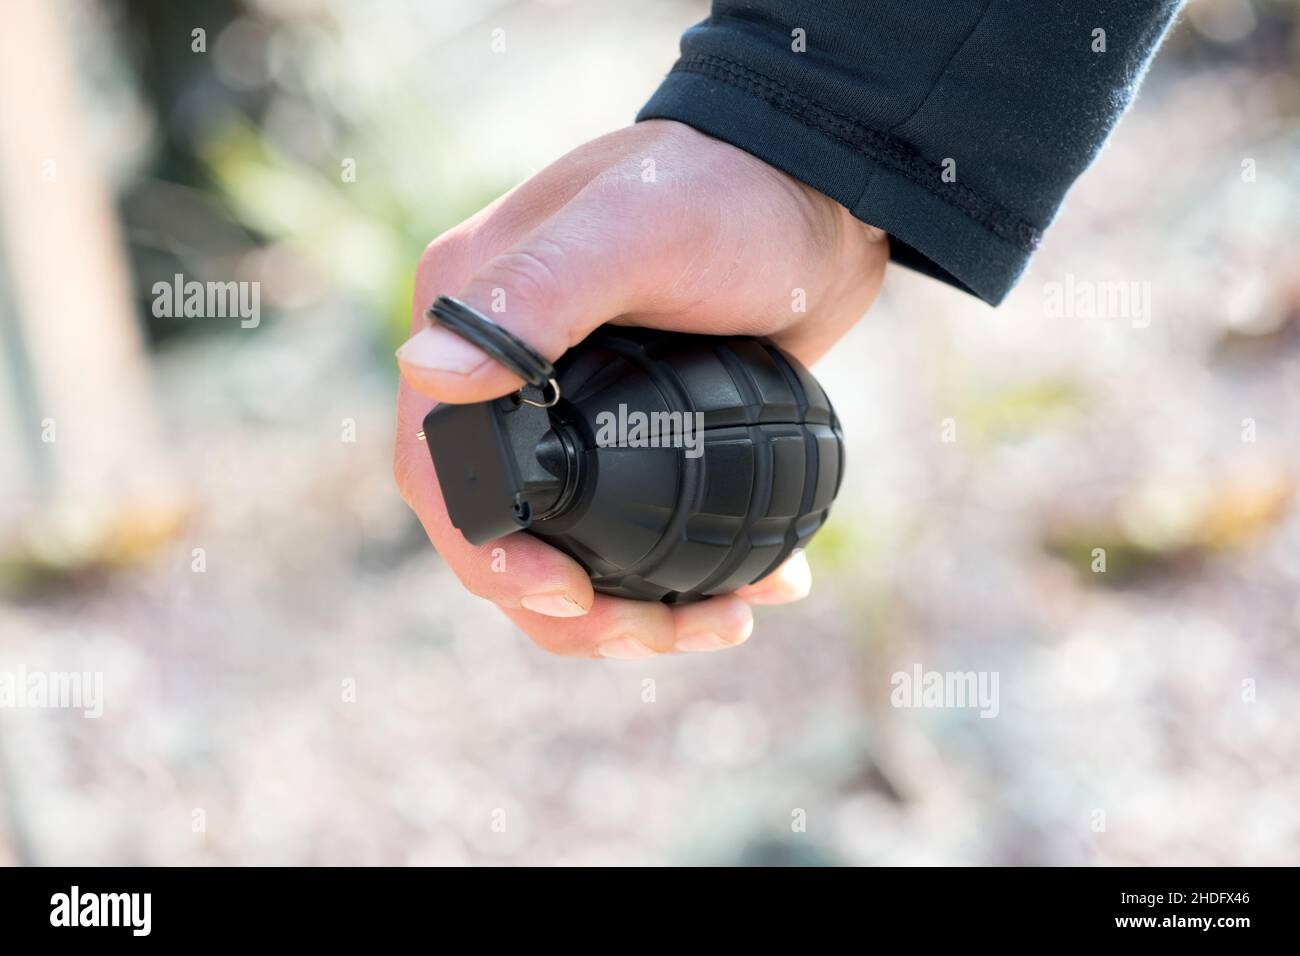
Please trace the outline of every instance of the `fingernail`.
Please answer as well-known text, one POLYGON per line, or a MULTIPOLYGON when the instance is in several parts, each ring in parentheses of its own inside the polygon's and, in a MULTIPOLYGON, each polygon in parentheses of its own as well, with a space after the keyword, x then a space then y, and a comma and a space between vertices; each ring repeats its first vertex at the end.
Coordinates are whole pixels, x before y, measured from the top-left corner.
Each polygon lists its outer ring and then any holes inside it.
POLYGON ((634 660, 657 656, 655 651, 637 639, 628 637, 608 641, 597 646, 596 654, 601 657, 617 659, 634 660))
POLYGON ((699 632, 684 636, 676 641, 674 646, 677 651, 686 653, 701 652, 711 652, 734 646, 713 632, 699 632))
POLYGON ((579 616, 587 613, 587 609, 564 593, 544 593, 523 596, 520 600, 521 605, 528 610, 548 616, 555 617, 570 617, 579 616))
POLYGON ((426 328, 407 341, 395 353, 400 363, 431 371, 464 374, 470 373, 487 361, 487 356, 477 348, 451 332, 440 328, 426 328))

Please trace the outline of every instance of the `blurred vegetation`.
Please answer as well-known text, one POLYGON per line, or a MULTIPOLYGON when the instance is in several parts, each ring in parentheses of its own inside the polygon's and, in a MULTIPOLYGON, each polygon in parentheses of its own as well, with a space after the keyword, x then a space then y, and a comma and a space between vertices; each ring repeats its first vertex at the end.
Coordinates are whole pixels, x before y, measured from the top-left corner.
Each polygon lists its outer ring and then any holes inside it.
POLYGON ((269 315, 317 303, 325 296, 341 298, 368 318, 384 367, 391 370, 390 353, 408 334, 414 264, 427 242, 504 192, 512 184, 476 177, 474 163, 465 163, 455 183, 439 182, 433 173, 445 148, 440 117, 413 91, 392 91, 371 102, 338 97, 330 65, 339 55, 339 29, 329 4, 285 8, 224 0, 182 4, 150 0, 112 5, 121 46, 139 80, 137 91, 154 120, 150 154, 121 197, 141 315, 155 343, 181 334, 213 334, 214 325, 152 315, 150 286, 179 272, 202 281, 232 276, 261 281, 269 315), (207 55, 193 55, 191 35, 197 24, 206 30, 207 55))
POLYGON ((1228 473, 1166 475, 1126 490, 1117 500, 1077 511, 1067 511, 1050 521, 1044 534, 1048 551, 1065 560, 1083 579, 1102 585, 1127 586, 1156 575, 1188 570, 1215 554, 1241 548, 1273 530, 1288 515, 1295 497, 1295 475, 1287 469, 1257 466, 1228 473))

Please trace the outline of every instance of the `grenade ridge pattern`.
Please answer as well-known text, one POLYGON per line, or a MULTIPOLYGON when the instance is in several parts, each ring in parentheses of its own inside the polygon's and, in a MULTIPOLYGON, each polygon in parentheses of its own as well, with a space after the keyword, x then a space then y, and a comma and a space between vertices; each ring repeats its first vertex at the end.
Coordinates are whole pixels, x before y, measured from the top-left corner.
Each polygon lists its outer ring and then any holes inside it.
POLYGON ((799 362, 767 341, 742 337, 723 338, 605 326, 556 364, 563 399, 551 412, 557 430, 567 429, 581 447, 572 497, 561 512, 535 521, 529 530, 581 562, 600 592, 638 599, 679 603, 730 592, 766 576, 821 527, 840 485, 844 466, 842 430, 823 388, 799 362), (702 456, 689 458, 681 448, 601 447, 597 442, 599 414, 617 414, 621 408, 647 413, 703 413, 702 456))

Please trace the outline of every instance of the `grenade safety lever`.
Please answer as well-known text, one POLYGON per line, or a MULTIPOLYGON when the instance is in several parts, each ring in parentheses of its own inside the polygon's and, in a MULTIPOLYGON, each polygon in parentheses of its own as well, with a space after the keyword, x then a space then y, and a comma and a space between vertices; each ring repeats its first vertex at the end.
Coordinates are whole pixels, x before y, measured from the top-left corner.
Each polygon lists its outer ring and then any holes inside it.
POLYGON ((534 519, 547 515, 562 498, 571 469, 562 440, 552 430, 546 407, 528 401, 522 392, 488 402, 438 406, 424 421, 424 436, 431 449, 448 513, 454 526, 474 545, 480 545, 515 531, 528 528, 534 519))

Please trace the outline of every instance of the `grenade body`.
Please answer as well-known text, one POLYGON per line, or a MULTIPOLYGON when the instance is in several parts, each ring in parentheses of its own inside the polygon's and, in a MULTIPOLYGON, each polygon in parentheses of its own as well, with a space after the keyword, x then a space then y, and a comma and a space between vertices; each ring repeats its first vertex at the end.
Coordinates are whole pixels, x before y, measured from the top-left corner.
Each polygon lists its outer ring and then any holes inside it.
MULTIPOLYGON (((597 591, 630 598, 678 603, 730 592, 766 576, 822 527, 842 479, 844 460, 841 428, 823 388, 799 362, 763 339, 719 337, 606 326, 564 355, 555 365, 561 399, 547 410, 497 403, 495 415, 508 424, 502 444, 524 459, 512 507, 514 523, 575 558, 590 573, 597 591), (523 423, 520 411, 535 418, 526 428, 523 423), (530 468, 545 479, 526 480, 530 468)), ((484 465, 456 465, 455 448, 440 449, 436 418, 442 410, 467 407, 441 406, 426 419, 426 430, 453 523, 475 539, 457 519, 457 502, 481 482, 484 465)), ((444 434, 446 441, 464 446, 472 442, 444 434)))

